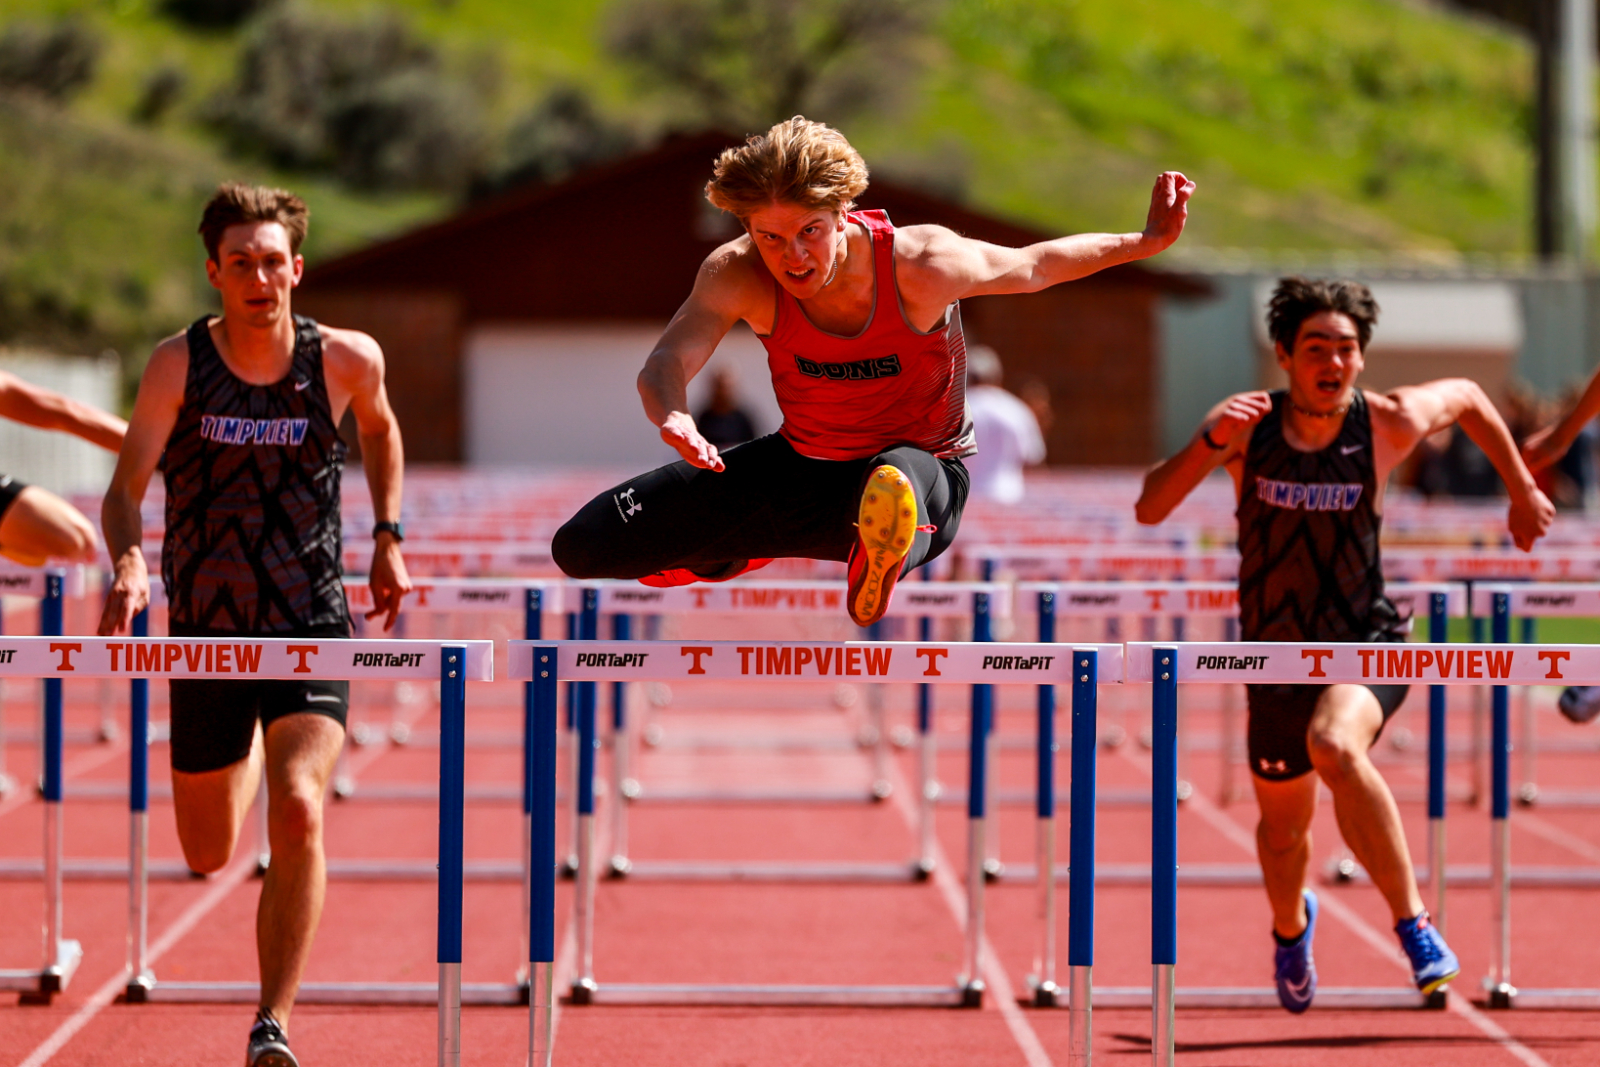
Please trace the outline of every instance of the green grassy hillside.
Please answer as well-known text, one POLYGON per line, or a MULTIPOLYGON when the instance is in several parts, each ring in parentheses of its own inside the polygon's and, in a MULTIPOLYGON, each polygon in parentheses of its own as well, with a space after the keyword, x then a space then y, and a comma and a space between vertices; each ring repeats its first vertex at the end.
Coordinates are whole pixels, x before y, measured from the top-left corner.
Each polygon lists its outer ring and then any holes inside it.
MULTIPOLYGON (((1270 248, 1343 248, 1512 253, 1528 245, 1530 51, 1508 32, 1402 0, 944 0, 921 46, 922 71, 881 111, 841 123, 880 173, 921 181, 984 209, 1060 230, 1135 227, 1156 169, 1180 167, 1201 183, 1186 244, 1270 248)), ((72 15, 97 30, 106 46, 95 82, 62 111, 43 104, 0 108, 0 339, 47 335, 68 344, 137 348, 186 320, 205 297, 192 225, 205 190, 224 176, 272 177, 292 184, 313 202, 312 259, 450 210, 442 195, 374 196, 227 158, 198 118, 202 105, 232 77, 241 31, 192 31, 160 13, 157 0, 0 0, 0 23, 72 15), (166 119, 150 127, 129 121, 149 79, 163 67, 183 72, 184 90, 166 119)), ((489 86, 487 123, 499 135, 554 83, 583 86, 613 116, 645 133, 682 120, 665 101, 646 94, 602 49, 611 0, 394 0, 411 25, 441 51, 447 69, 489 86)), ((316 9, 360 15, 375 10, 370 0, 319 0, 316 9)))

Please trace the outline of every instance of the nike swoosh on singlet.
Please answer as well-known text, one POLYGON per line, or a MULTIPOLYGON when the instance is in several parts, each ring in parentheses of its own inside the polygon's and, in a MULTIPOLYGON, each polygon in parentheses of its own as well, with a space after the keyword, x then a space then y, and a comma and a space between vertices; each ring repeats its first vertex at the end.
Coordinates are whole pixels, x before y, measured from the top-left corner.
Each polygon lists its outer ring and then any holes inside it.
POLYGON ((1342 455, 1350 455, 1360 450, 1365 446, 1361 444, 1349 446, 1341 446, 1340 451, 1342 455))
POLYGON ((302 391, 311 384, 309 379, 301 381, 296 381, 294 384, 294 390, 297 392, 302 391))
POLYGON ((308 702, 342 702, 342 698, 333 694, 307 694, 302 698, 308 702))

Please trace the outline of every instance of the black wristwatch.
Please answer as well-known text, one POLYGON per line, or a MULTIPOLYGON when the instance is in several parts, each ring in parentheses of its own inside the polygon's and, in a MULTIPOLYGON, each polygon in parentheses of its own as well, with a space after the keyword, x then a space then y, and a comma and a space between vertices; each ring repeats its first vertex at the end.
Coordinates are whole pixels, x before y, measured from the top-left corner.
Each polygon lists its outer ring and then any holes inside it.
POLYGON ((397 542, 404 542, 403 524, 399 522, 382 521, 375 524, 372 534, 375 541, 380 533, 390 533, 397 542))

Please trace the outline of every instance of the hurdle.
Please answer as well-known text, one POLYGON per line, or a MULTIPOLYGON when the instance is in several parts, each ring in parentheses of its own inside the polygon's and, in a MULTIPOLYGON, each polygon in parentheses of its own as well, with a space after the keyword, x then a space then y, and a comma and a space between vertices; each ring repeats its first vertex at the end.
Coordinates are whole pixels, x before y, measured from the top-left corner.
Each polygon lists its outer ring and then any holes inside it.
MULTIPOLYGON (((1600 1008, 1600 989, 1519 989, 1511 983, 1511 925, 1510 892, 1513 881, 1510 832, 1510 789, 1511 739, 1508 684, 1494 685, 1491 704, 1491 938, 1489 972, 1483 981, 1492 1008, 1600 1008)), ((1563 646, 1509 645, 1512 592, 1501 590, 1492 593, 1492 640, 1513 650, 1531 649, 1548 668, 1541 676, 1514 678, 1524 686, 1550 680, 1594 684, 1600 680, 1600 646, 1563 646)), ((1600 886, 1600 878, 1585 883, 1600 886)))
MULTIPOLYGON (((1172 1009, 1176 1006, 1243 1007, 1275 1005, 1275 992, 1269 989, 1177 990, 1173 979, 1176 962, 1176 898, 1175 709, 1179 684, 1190 682, 1251 682, 1323 684, 1383 682, 1438 686, 1458 685, 1491 686, 1497 691, 1496 768, 1502 782, 1508 780, 1509 733, 1504 690, 1507 685, 1600 679, 1600 646, 1546 645, 1454 646, 1447 644, 1246 643, 1130 644, 1127 656, 1128 681, 1152 683, 1152 704, 1158 720, 1155 781, 1164 796, 1156 808, 1153 910, 1153 990, 1092 991, 1096 1003, 1153 1004, 1157 1038, 1154 1061, 1163 1067, 1173 1062, 1172 1009)), ((1317 1004, 1339 1007, 1443 1007, 1441 992, 1426 998, 1414 989, 1318 989, 1317 1004)), ((1497 938, 1508 939, 1508 791, 1503 788, 1494 815, 1496 899, 1502 902, 1496 915, 1497 938)), ((1510 998, 1508 960, 1502 942, 1490 979, 1510 998)), ((1583 993, 1573 993, 1560 1006, 1581 1007, 1583 993)))
MULTIPOLYGON (((4 673, 27 676, 28 670, 57 683, 66 671, 79 678, 221 678, 290 679, 299 678, 439 680, 441 691, 442 740, 440 761, 438 982, 434 983, 312 982, 300 986, 300 1003, 363 1004, 440 1004, 441 1064, 459 1062, 461 1004, 521 1004, 523 993, 519 986, 461 982, 461 897, 463 881, 464 763, 466 685, 493 680, 493 645, 487 641, 445 642, 245 637, 237 638, 135 638, 127 639, 73 638, 71 642, 23 638, 15 658, 22 670, 7 662, 4 673), (447 1042, 455 1050, 453 1059, 446 1056, 447 1042)), ((140 877, 145 868, 146 820, 136 813, 131 831, 129 969, 124 998, 128 1003, 256 1003, 260 990, 256 982, 159 982, 147 963, 147 895, 140 877)))
MULTIPOLYGON (((80 564, 69 567, 24 568, 6 561, 0 561, 0 596, 14 597, 43 601, 49 596, 51 574, 60 577, 60 598, 76 599, 84 597, 86 588, 85 568, 80 564)), ((0 680, 0 798, 17 787, 17 781, 7 771, 6 744, 8 740, 28 740, 42 745, 43 737, 36 730, 8 731, 4 725, 4 683, 0 680)), ((111 740, 102 727, 100 733, 63 732, 65 741, 82 742, 111 740)), ((0 637, 4 637, 4 617, 0 611, 0 637)), ((6 877, 8 865, 0 864, 0 877, 6 877)), ((29 876, 39 873, 36 866, 25 870, 29 876)), ((40 774, 42 779, 43 766, 41 761, 40 774)), ((50 632, 41 628, 40 633, 50 632)))
MULTIPOLYGON (((640 802, 713 803, 877 803, 890 795, 886 725, 880 683, 868 683, 872 725, 873 770, 867 789, 751 790, 711 790, 696 788, 654 791, 627 775, 628 733, 623 684, 620 680, 612 686, 612 854, 609 861, 611 876, 649 880, 746 881, 896 882, 926 879, 933 870, 933 801, 940 791, 934 776, 931 702, 918 690, 919 782, 917 854, 909 863, 722 863, 634 860, 627 852, 627 805, 640 802)), ((657 589, 626 582, 573 583, 585 588, 583 634, 596 633, 598 614, 613 613, 615 639, 624 640, 631 628, 626 625, 629 610, 649 609, 653 613, 744 616, 756 614, 833 615, 843 610, 846 589, 841 582, 778 580, 657 589)), ((915 617, 930 635, 933 618, 972 618, 975 640, 987 640, 992 616, 1010 616, 1009 587, 993 582, 902 583, 888 613, 895 618, 915 617)))
POLYGON ((19 990, 27 1003, 47 1003, 67 988, 83 957, 81 943, 64 937, 63 853, 64 849, 62 810, 64 745, 63 680, 59 673, 46 668, 47 659, 54 651, 77 647, 61 640, 66 576, 60 569, 41 573, 40 626, 41 636, 4 639, 5 648, 0 651, 0 678, 43 678, 42 782, 40 792, 44 803, 43 864, 44 895, 43 958, 38 969, 0 970, 0 990, 19 990))
MULTIPOLYGON (((1529 583, 1477 583, 1473 591, 1473 607, 1476 614, 1496 618, 1496 597, 1503 595, 1509 598, 1509 613, 1522 621, 1522 641, 1527 644, 1533 639, 1538 618, 1600 618, 1600 583, 1529 583)), ((1576 751, 1600 754, 1600 741, 1591 738, 1565 743, 1539 742, 1536 730, 1536 712, 1531 689, 1523 689, 1521 704, 1521 740, 1517 745, 1518 784, 1515 794, 1520 805, 1556 808, 1600 808, 1600 792, 1589 790, 1552 789, 1539 786, 1537 775, 1537 754, 1541 751, 1576 751)))
MULTIPOLYGON (((882 683, 983 684, 1066 680, 1072 671, 1071 647, 1010 644, 890 642, 581 642, 511 642, 510 671, 512 678, 533 678, 539 661, 535 697, 542 719, 554 717, 558 682, 729 680, 789 684, 853 677, 882 683)), ((734 1005, 979 1006, 984 992, 979 963, 983 924, 988 702, 975 698, 970 729, 968 809, 967 906, 963 972, 947 986, 752 985, 629 984, 596 982, 593 971, 593 930, 596 877, 592 715, 579 717, 579 727, 587 733, 579 748, 586 758, 578 782, 579 819, 577 889, 574 908, 578 969, 569 993, 573 1004, 707 1004, 734 1005)), ((1121 673, 1121 648, 1096 646, 1101 676, 1114 681, 1121 673)))

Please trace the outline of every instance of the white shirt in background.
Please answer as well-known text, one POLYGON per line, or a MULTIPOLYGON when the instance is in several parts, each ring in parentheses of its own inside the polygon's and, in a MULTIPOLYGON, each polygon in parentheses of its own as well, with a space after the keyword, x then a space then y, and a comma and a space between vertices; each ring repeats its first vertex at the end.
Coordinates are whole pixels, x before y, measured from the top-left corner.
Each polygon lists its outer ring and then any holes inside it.
POLYGON ((968 387, 967 400, 973 421, 978 453, 963 460, 970 476, 972 498, 1008 504, 1020 502, 1024 495, 1024 466, 1043 462, 1046 454, 1045 446, 1036 417, 1024 402, 1009 392, 997 386, 980 385, 968 387))

